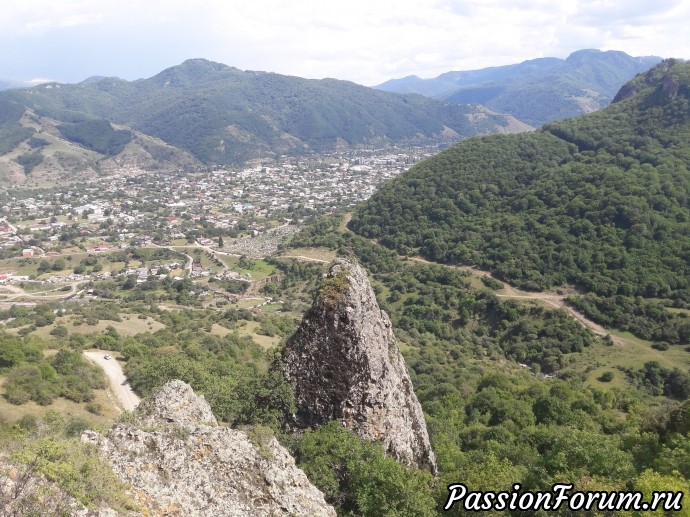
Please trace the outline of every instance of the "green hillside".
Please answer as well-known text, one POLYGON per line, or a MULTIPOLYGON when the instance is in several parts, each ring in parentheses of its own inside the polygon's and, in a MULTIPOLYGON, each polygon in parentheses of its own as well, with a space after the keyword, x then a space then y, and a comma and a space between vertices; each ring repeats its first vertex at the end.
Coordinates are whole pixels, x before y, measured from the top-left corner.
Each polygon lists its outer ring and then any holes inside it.
POLYGON ((454 141, 474 135, 506 131, 513 120, 509 117, 488 113, 477 108, 444 103, 416 95, 404 96, 376 90, 334 79, 310 80, 271 73, 246 71, 196 58, 166 70, 151 78, 130 82, 114 78, 93 79, 76 85, 48 84, 29 89, 0 92, 0 102, 32 109, 36 114, 66 123, 80 122, 84 118, 106 120, 161 139, 166 143, 187 151, 204 162, 221 164, 243 161, 257 156, 333 149, 337 146, 409 141, 424 142, 430 139, 454 141))
POLYGON ((406 254, 418 253, 437 262, 475 264, 522 288, 542 289, 571 284, 583 291, 606 297, 618 295, 667 298, 686 305, 690 298, 690 64, 667 60, 623 88, 620 101, 599 112, 546 126, 535 133, 470 139, 422 163, 389 184, 360 208, 350 225, 357 232, 406 254))

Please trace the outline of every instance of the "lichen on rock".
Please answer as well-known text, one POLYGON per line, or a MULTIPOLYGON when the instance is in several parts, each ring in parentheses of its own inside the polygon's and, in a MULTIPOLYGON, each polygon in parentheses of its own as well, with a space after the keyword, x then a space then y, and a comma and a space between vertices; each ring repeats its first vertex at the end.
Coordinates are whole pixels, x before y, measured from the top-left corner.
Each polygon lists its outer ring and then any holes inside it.
POLYGON ((283 355, 283 373, 295 386, 297 410, 289 425, 299 429, 316 428, 335 419, 362 437, 380 442, 390 456, 411 467, 426 468, 436 475, 437 469, 423 414, 395 339, 389 317, 379 306, 365 270, 360 265, 338 258, 330 267, 322 288, 297 331, 287 342, 283 355))
POLYGON ((325 501, 322 493, 312 485, 286 449, 273 437, 264 440, 259 451, 245 432, 220 426, 204 398, 195 394, 190 386, 179 380, 169 382, 136 409, 130 422, 115 424, 105 437, 93 431, 84 431, 81 441, 97 446, 116 474, 134 487, 135 498, 149 515, 184 516, 276 516, 302 515, 335 517, 335 511, 325 501))

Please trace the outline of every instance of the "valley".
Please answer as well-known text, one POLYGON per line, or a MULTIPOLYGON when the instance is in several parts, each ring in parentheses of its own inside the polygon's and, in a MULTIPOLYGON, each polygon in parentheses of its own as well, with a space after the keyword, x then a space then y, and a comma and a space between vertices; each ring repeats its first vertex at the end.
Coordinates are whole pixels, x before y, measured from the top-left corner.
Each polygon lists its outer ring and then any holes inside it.
MULTIPOLYGON (((51 450, 37 471, 85 505, 103 505, 125 513, 162 495, 182 507, 209 508, 205 491, 171 490, 183 471, 198 483, 217 486, 192 470, 200 465, 206 477, 232 462, 215 459, 239 446, 231 460, 247 460, 260 483, 242 489, 261 492, 251 504, 267 505, 264 471, 285 460, 327 515, 404 516, 440 516, 446 485, 460 481, 480 490, 544 490, 565 479, 583 490, 690 490, 690 333, 689 208, 690 64, 668 59, 625 85, 609 108, 523 133, 469 138, 431 139, 443 117, 436 111, 426 133, 384 132, 352 130, 352 141, 335 145, 342 112, 363 118, 359 107, 333 112, 318 107, 324 91, 382 105, 404 119, 442 108, 412 95, 406 112, 396 100, 331 80, 298 82, 277 74, 247 72, 204 60, 191 60, 149 79, 131 82, 112 79, 35 90, 36 133, 14 146, 10 160, 76 139, 91 149, 92 172, 52 175, 49 167, 5 175, 0 197, 0 460, 20 464, 51 450), (218 141, 219 112, 190 139, 174 131, 180 112, 134 113, 157 98, 183 105, 186 125, 212 115, 207 104, 188 105, 195 83, 207 98, 223 90, 240 113, 248 95, 256 110, 222 122, 228 140, 218 141), (187 154, 180 167, 139 166, 121 155, 148 134, 187 154), (112 483, 94 499, 74 487, 116 473, 137 491, 112 483), (89 120, 67 119, 64 107, 72 91, 89 110, 89 120), (297 114, 337 132, 305 134, 298 124, 284 128, 297 114), (46 126, 56 120, 47 146, 33 141, 46 126), (267 90, 291 108, 278 116, 267 90), (225 90, 230 80, 249 87, 234 97, 225 90), (125 92, 137 101, 121 112, 125 92), (155 455, 176 450, 173 463, 155 455), (328 120, 309 117, 326 111, 328 120)), ((18 130, 13 119, 25 93, 11 91, 0 99, 5 129, 18 130)), ((461 136, 494 131, 483 125, 461 136)))

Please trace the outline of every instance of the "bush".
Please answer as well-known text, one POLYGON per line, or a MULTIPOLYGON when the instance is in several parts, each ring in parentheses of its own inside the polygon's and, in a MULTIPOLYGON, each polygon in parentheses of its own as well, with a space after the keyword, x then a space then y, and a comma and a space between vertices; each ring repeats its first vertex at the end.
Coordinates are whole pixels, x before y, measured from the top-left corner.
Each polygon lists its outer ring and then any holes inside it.
POLYGON ((68 336, 68 332, 67 328, 61 325, 59 325, 55 327, 50 331, 50 334, 56 337, 66 337, 68 336))
POLYGON ((429 473, 407 468, 390 458, 386 458, 379 444, 369 442, 358 437, 337 422, 332 422, 314 431, 307 431, 297 445, 296 457, 299 466, 314 484, 323 491, 328 502, 336 506, 339 514, 348 515, 352 514, 366 516, 399 516, 404 515, 433 516, 435 504, 431 489, 433 479, 429 473))
POLYGON ((6 384, 6 396, 7 400, 14 404, 22 404, 30 400, 32 400, 41 405, 49 405, 60 393, 60 388, 55 370, 49 365, 45 363, 38 365, 26 365, 20 366, 14 369, 9 373, 6 384))
POLYGON ((610 371, 606 371, 597 379, 602 382, 607 382, 607 383, 612 381, 614 377, 614 373, 610 371))
POLYGON ((97 415, 101 415, 103 409, 101 404, 91 402, 93 403, 87 403, 85 407, 88 412, 97 415))

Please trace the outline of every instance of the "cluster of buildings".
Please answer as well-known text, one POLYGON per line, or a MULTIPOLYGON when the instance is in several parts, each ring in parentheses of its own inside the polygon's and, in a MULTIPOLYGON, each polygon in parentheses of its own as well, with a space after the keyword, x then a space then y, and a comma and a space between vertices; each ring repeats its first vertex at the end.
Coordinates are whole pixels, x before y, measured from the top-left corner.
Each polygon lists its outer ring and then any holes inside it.
POLYGON ((0 191, 0 259, 19 257, 29 258, 60 253, 66 246, 76 246, 89 253, 107 252, 119 248, 170 244, 175 240, 195 241, 205 247, 229 246, 236 237, 248 236, 257 237, 289 223, 296 224, 305 217, 353 206, 371 196, 383 182, 395 177, 415 163, 437 152, 434 148, 397 149, 349 151, 305 158, 284 157, 280 159, 253 163, 247 167, 181 174, 151 172, 134 176, 113 176, 89 183, 73 184, 63 189, 0 191))

